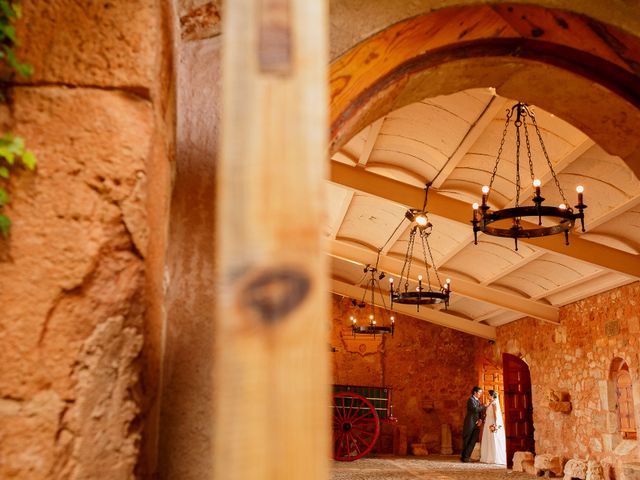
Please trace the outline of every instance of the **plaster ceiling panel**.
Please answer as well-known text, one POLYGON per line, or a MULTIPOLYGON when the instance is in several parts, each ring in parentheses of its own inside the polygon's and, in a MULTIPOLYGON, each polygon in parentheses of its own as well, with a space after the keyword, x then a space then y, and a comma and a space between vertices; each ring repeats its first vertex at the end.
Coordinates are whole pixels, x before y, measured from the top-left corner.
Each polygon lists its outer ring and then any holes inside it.
POLYGON ((370 195, 355 193, 341 226, 338 231, 336 238, 342 240, 364 245, 376 251, 384 244, 403 217, 406 209, 398 205, 370 195))
POLYGON ((340 151, 342 155, 347 157, 355 163, 359 163, 358 162, 360 155, 364 148, 367 140, 367 136, 370 131, 370 126, 367 126, 348 141, 345 145, 341 147, 340 151))
MULTIPOLYGON (((469 226, 433 214, 429 214, 429 220, 433 226, 430 234, 428 238, 429 245, 437 268, 440 268, 443 258, 448 257, 450 252, 460 249, 461 243, 468 243, 470 230, 469 226)), ((404 232, 400 238, 390 247, 389 254, 401 258, 405 257, 411 229, 408 220, 404 225, 404 232)), ((415 265, 424 264, 424 255, 420 241, 420 237, 416 234, 413 254, 415 265)), ((431 261, 428 250, 427 249, 427 260, 430 265, 431 261)))
POLYGON ((609 220, 600 226, 582 235, 582 238, 609 246, 636 255, 640 253, 640 204, 627 211, 609 220))
POLYGON ((553 305, 562 306, 599 293, 631 283, 637 280, 614 272, 603 272, 603 274, 590 279, 548 296, 547 298, 553 305))
MULTIPOLYGON (((594 146, 558 173, 558 178, 564 192, 566 199, 570 205, 575 205, 577 201, 576 186, 581 185, 585 188, 584 203, 588 205, 585 215, 586 226, 599 224, 611 212, 631 201, 640 194, 640 183, 624 161, 618 157, 609 155, 598 146, 594 146)), ((560 193, 551 179, 542 188, 541 192, 547 205, 558 205, 563 202, 560 193)))
POLYGON ((450 310, 457 312, 470 319, 477 319, 497 310, 495 306, 484 302, 456 295, 454 290, 451 295, 450 310))
MULTIPOLYGON (((443 185, 441 190, 458 191, 465 193, 476 192, 479 197, 481 186, 489 184, 495 163, 506 119, 506 112, 501 112, 489 123, 484 132, 476 141, 443 185)), ((564 159, 572 154, 587 138, 584 134, 567 123, 537 108, 536 116, 547 152, 554 167, 562 164, 564 159)), ((512 119, 508 129, 497 172, 489 199, 489 204, 501 208, 508 204, 515 196, 515 166, 516 152, 515 129, 512 119)), ((529 125, 529 133, 534 173, 537 178, 543 178, 549 171, 547 164, 533 125, 529 125)), ((522 185, 527 188, 531 180, 523 128, 521 128, 520 171, 522 185)))
POLYGON ((353 194, 351 190, 329 182, 325 182, 325 209, 327 217, 327 221, 325 225, 325 236, 334 238, 350 205, 353 194))
POLYGON ((422 176, 425 182, 431 181, 456 150, 475 121, 481 114, 492 96, 487 95, 483 98, 477 91, 472 94, 462 92, 453 95, 438 97, 409 105, 389 114, 386 118, 370 157, 370 162, 376 165, 393 164, 406 170, 415 172, 422 176))
POLYGON ((568 257, 547 253, 525 264, 508 274, 496 280, 492 285, 515 289, 533 298, 544 298, 548 293, 563 287, 580 281, 586 277, 599 273, 601 269, 585 262, 573 260, 568 257))
POLYGON ((478 281, 484 283, 500 276, 503 272, 512 270, 532 256, 538 255, 538 251, 529 245, 523 243, 519 243, 519 251, 514 251, 513 242, 506 239, 481 235, 478 239, 478 245, 471 243, 443 265, 447 270, 463 272, 470 275, 478 281))

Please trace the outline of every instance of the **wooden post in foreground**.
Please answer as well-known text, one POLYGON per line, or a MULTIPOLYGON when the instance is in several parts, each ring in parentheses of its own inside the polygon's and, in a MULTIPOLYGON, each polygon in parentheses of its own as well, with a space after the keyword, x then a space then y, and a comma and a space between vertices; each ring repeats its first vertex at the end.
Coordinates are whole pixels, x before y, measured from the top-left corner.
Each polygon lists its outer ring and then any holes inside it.
POLYGON ((321 232, 324 221, 322 196, 327 170, 328 109, 327 88, 327 1, 317 0, 235 0, 225 3, 223 37, 223 98, 222 149, 218 175, 216 264, 220 275, 217 287, 216 329, 214 444, 215 480, 326 480, 329 474, 329 413, 328 293, 327 270, 321 242, 321 232))

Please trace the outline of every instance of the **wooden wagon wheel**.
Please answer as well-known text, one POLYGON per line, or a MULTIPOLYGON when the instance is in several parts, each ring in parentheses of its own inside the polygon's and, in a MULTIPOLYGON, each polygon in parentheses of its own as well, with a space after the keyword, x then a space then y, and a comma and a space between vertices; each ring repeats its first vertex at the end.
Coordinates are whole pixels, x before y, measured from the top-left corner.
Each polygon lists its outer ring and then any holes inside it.
POLYGON ((338 392, 333 395, 333 439, 334 459, 340 461, 352 461, 360 458, 371 451, 380 433, 380 424, 378 416, 374 407, 369 400, 358 394, 350 392, 338 392))

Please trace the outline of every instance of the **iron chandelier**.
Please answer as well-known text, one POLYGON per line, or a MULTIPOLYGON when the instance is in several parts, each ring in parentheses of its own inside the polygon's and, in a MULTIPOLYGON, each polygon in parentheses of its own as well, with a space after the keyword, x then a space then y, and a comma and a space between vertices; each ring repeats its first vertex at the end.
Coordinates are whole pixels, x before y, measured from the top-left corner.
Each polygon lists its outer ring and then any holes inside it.
POLYGON ((367 264, 364 269, 364 275, 361 281, 368 277, 367 284, 363 293, 362 299, 359 303, 353 298, 352 305, 362 309, 366 308, 366 304, 365 300, 370 289, 370 302, 371 312, 368 319, 368 324, 362 325, 358 325, 356 317, 352 315, 350 319, 352 323, 352 332, 354 337, 358 334, 377 334, 390 333, 393 337, 395 326, 395 318, 387 310, 386 305, 379 281, 385 277, 385 273, 377 270, 380 253, 378 253, 378 259, 375 266, 367 264), (378 324, 375 314, 375 294, 376 288, 379 293, 382 300, 383 309, 385 313, 389 318, 389 325, 378 324))
MULTIPOLYGON (((432 305, 444 303, 446 309, 448 306, 451 289, 449 279, 442 285, 429 242, 429 238, 433 227, 428 217, 427 203, 429 184, 425 188, 425 199, 421 210, 415 209, 408 209, 396 230, 402 225, 405 219, 413 224, 410 233, 403 265, 397 287, 394 291, 393 278, 390 278, 391 309, 394 303, 416 305, 418 312, 420 305, 432 305), (414 290, 410 289, 409 282, 414 257, 413 253, 417 237, 419 237, 424 261, 423 266, 427 276, 426 287, 423 283, 423 274, 418 275, 418 287, 414 290), (432 288, 430 270, 433 269, 438 285, 438 289, 432 288), (431 260, 429 264, 427 257, 431 260)), ((393 232, 390 238, 394 237, 395 231, 393 232)))
POLYGON ((518 239, 538 237, 564 233, 566 245, 569 244, 569 232, 574 226, 576 220, 580 219, 582 229, 584 233, 584 211, 587 207, 583 202, 583 186, 577 186, 578 202, 575 206, 576 212, 569 206, 552 165, 533 112, 526 103, 518 102, 508 110, 505 125, 489 185, 482 186, 482 204, 473 203, 473 220, 474 244, 477 244, 478 231, 494 236, 514 238, 515 250, 518 251, 518 239), (515 184, 516 192, 514 207, 491 211, 488 201, 497 172, 510 122, 515 113, 514 123, 515 128, 516 148, 515 184), (541 195, 541 181, 535 177, 534 173, 527 119, 531 120, 551 174, 563 202, 557 207, 541 205, 545 199, 541 195), (520 206, 521 181, 520 176, 520 160, 521 138, 520 127, 523 127, 530 174, 535 193, 532 199, 534 205, 520 206), (537 217, 537 224, 522 220, 528 217, 537 217))

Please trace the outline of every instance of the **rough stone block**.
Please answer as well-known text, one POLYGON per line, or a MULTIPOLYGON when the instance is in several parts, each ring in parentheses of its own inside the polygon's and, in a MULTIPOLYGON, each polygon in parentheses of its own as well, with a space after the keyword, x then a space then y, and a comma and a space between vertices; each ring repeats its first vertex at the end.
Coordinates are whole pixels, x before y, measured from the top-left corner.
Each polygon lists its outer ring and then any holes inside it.
POLYGON ((427 456, 429 453, 425 444, 421 443, 412 443, 411 446, 411 454, 415 456, 427 456))
POLYGON ((547 472, 549 476, 554 477, 559 477, 563 475, 563 463, 561 457, 549 454, 543 454, 535 456, 534 465, 538 471, 547 472))
POLYGON ((453 453, 452 444, 452 438, 450 425, 444 423, 441 427, 441 450, 440 454, 449 455, 453 453))
POLYGON ((587 470, 585 480, 604 480, 604 476, 602 467, 599 462, 594 460, 590 460, 587 464, 587 470))
POLYGON ((516 451, 513 456, 513 465, 512 470, 515 471, 520 471, 520 472, 524 471, 522 467, 522 461, 529 461, 534 462, 534 456, 532 452, 516 451))
POLYGON ((623 476, 624 480, 640 480, 640 463, 627 463, 622 465, 623 476))
POLYGON ((521 464, 523 472, 532 475, 539 476, 541 476, 537 474, 541 471, 537 469, 536 468, 533 460, 523 460, 521 464))
POLYGON ((33 65, 34 73, 30 81, 41 83, 119 87, 127 87, 148 97, 158 79, 163 30, 160 2, 152 0, 133 0, 110 2, 97 2, 89 0, 50 0, 45 2, 27 1, 23 2, 24 21, 18 23, 18 37, 28 39, 23 42, 19 50, 19 59, 33 65))
POLYGON ((585 461, 576 459, 571 459, 564 465, 564 479, 567 480, 578 479, 585 480, 587 471, 587 464, 585 461))

